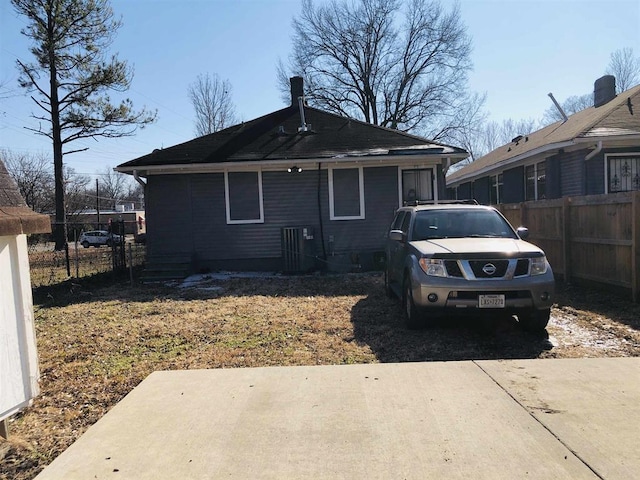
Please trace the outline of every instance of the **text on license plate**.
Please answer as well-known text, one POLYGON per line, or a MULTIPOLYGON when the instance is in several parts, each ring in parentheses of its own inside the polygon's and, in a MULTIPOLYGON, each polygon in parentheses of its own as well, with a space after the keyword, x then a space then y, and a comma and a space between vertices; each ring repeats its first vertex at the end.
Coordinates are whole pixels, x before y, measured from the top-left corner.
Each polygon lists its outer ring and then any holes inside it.
POLYGON ((505 308, 505 295, 501 294, 492 294, 486 295, 478 295, 478 308, 505 308))

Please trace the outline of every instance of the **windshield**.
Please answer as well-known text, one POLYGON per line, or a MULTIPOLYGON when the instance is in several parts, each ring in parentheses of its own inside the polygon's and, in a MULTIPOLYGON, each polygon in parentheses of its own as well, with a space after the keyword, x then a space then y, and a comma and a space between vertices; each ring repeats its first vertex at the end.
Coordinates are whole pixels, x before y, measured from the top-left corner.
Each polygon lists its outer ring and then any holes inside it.
POLYGON ((472 209, 461 210, 451 209, 441 210, 428 210, 416 212, 411 240, 423 240, 449 238, 463 238, 467 237, 486 238, 518 238, 512 228, 498 213, 492 210, 472 209))

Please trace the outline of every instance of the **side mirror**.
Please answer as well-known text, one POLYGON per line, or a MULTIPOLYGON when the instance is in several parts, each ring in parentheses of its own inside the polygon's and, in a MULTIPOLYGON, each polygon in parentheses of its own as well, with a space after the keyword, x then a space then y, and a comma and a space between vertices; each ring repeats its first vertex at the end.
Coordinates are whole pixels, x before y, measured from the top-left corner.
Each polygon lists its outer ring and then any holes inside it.
POLYGON ((529 231, 528 228, 522 226, 517 228, 517 233, 519 237, 523 240, 525 240, 527 239, 529 235, 529 231))
POLYGON ((406 241, 406 239, 404 233, 400 230, 391 230, 388 235, 389 240, 402 242, 406 241))

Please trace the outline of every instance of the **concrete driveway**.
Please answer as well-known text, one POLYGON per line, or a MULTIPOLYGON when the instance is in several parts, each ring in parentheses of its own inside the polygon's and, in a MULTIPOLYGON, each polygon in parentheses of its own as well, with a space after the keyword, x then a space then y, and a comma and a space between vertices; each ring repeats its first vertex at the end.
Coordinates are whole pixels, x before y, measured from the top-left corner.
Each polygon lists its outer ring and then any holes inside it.
POLYGON ((479 361, 301 367, 284 367, 154 372, 39 475, 37 479, 207 479, 211 478, 328 479, 625 479, 640 478, 640 358, 479 361))

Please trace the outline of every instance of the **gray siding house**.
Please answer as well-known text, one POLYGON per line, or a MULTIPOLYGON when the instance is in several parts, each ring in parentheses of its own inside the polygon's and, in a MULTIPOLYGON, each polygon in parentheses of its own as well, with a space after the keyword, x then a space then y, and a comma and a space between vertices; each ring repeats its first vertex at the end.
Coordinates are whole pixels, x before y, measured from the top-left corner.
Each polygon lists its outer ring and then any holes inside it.
POLYGON ((115 171, 131 174, 146 185, 147 267, 182 263, 189 272, 227 270, 300 272, 316 269, 339 271, 365 270, 379 267, 384 257, 385 235, 396 209, 408 201, 442 199, 445 195, 444 171, 449 166, 467 157, 467 151, 408 134, 335 115, 303 104, 303 79, 295 76, 291 81, 291 105, 262 117, 168 148, 163 149, 119 165, 115 171))
POLYGON ((559 121, 530 134, 516 137, 510 143, 506 144, 447 176, 447 191, 450 198, 464 199, 473 198, 483 204, 514 203, 535 200, 640 190, 640 84, 616 96, 614 76, 605 76, 595 81, 593 106, 569 116, 565 121, 559 121))

